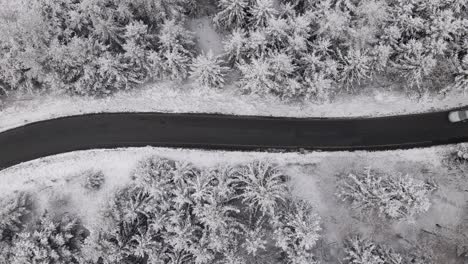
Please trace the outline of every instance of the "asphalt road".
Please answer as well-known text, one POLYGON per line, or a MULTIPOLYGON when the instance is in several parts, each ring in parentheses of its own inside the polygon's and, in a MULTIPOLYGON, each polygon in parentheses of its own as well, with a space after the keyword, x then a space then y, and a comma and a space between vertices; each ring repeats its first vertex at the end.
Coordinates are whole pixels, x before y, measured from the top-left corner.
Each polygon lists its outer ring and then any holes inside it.
POLYGON ((234 116, 202 114, 125 113, 84 115, 55 119, 31 124, 0 133, 0 169, 38 158, 70 151, 103 148, 153 146, 240 150, 273 149, 295 150, 299 149, 332 150, 371 150, 398 149, 463 142, 468 140, 468 123, 451 124, 448 120, 448 112, 433 113, 376 118, 356 119, 328 119, 308 118, 304 119, 234 116))

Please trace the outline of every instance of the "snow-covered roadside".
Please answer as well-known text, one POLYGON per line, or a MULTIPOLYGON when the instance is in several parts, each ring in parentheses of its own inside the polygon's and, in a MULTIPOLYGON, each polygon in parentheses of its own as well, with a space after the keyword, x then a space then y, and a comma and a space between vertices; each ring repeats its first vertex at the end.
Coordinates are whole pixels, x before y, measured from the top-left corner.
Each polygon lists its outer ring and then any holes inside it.
MULTIPOLYGON (((421 149, 387 151, 371 152, 362 151, 350 152, 312 152, 303 154, 294 152, 284 153, 252 152, 222 151, 208 151, 198 150, 145 147, 143 148, 127 148, 100 150, 76 151, 43 158, 23 163, 0 171, 0 193, 4 193, 30 187, 56 185, 65 182, 68 176, 90 169, 101 170, 115 182, 124 181, 135 167, 140 160, 153 155, 160 155, 175 160, 182 160, 206 167, 210 167, 220 164, 237 164, 249 162, 256 159, 266 159, 281 166, 294 165, 312 165, 320 163, 321 161, 340 160, 340 168, 352 165, 348 162, 357 160, 357 156, 363 162, 362 167, 371 165, 386 170, 392 170, 393 161, 402 160, 409 162, 426 162, 435 166, 439 165, 439 153, 448 147, 437 147, 421 149)), ((322 162, 321 168, 331 171, 340 169, 330 162, 322 162)))
MULTIPOLYGON (((15 191, 37 189, 54 189, 59 190, 68 189, 72 192, 82 188, 70 188, 69 184, 73 181, 74 177, 87 170, 101 170, 107 178, 106 189, 112 190, 114 187, 123 185, 128 182, 132 171, 143 158, 155 155, 165 157, 175 160, 189 162, 202 167, 213 167, 219 164, 235 165, 250 162, 257 159, 268 160, 275 163, 284 168, 292 178, 292 183, 296 185, 297 195, 304 197, 312 201, 323 215, 328 215, 330 210, 328 202, 323 202, 330 199, 327 194, 332 194, 336 191, 330 189, 336 183, 335 175, 354 168, 363 168, 369 166, 388 173, 404 172, 416 175, 420 173, 420 169, 428 166, 432 168, 439 168, 441 153, 446 153, 448 146, 422 149, 373 152, 360 151, 356 152, 339 152, 281 153, 209 151, 182 149, 156 148, 151 147, 104 150, 80 151, 57 155, 28 162, 0 171, 0 193, 5 194, 15 191)), ((73 194, 82 199, 94 199, 81 194, 73 194)))
POLYGON ((468 99, 462 94, 450 94, 444 98, 425 99, 418 101, 411 99, 400 93, 381 90, 377 89, 373 91, 364 92, 360 95, 341 96, 331 103, 315 104, 311 102, 301 103, 285 102, 271 96, 242 95, 233 87, 227 87, 223 90, 203 90, 186 85, 179 85, 171 83, 158 83, 145 86, 138 90, 127 92, 120 92, 112 96, 102 99, 98 99, 87 97, 73 97, 61 94, 57 95, 23 96, 12 96, 11 101, 6 103, 0 111, 0 131, 20 126, 28 123, 60 117, 90 113, 113 112, 158 112, 181 113, 213 113, 243 115, 277 116, 294 117, 346 117, 369 116, 382 116, 443 110, 466 105, 468 99))

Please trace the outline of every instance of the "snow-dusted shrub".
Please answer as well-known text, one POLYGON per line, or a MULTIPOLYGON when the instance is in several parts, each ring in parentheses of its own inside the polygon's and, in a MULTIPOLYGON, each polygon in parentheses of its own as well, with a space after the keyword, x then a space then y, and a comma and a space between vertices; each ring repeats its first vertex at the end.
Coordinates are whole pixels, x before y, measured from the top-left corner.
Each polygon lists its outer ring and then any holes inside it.
POLYGON ((239 28, 245 26, 247 22, 248 15, 247 11, 249 0, 220 0, 218 4, 220 9, 219 13, 217 13, 213 19, 214 23, 220 27, 228 29, 235 28, 239 28))
POLYGON ((203 87, 220 88, 224 86, 224 77, 228 69, 227 67, 222 66, 222 62, 219 58, 214 56, 211 51, 207 54, 202 54, 195 58, 191 66, 191 77, 195 79, 195 82, 199 85, 203 87))
POLYGON ((363 213, 370 212, 376 212, 380 215, 393 219, 405 219, 412 220, 416 215, 426 212, 431 205, 429 198, 430 194, 436 188, 435 184, 419 180, 412 178, 408 175, 384 175, 373 172, 368 167, 364 173, 356 174, 350 173, 339 183, 337 195, 344 201, 350 202, 353 208, 359 210, 363 213))
POLYGON ((87 235, 87 230, 83 228, 78 219, 70 216, 63 216, 56 218, 53 217, 46 212, 38 219, 26 230, 18 234, 14 237, 9 263, 15 264, 34 263, 81 263, 81 246, 87 235))
POLYGON ((88 170, 83 173, 84 182, 83 185, 85 188, 92 191, 101 189, 101 188, 105 182, 105 176, 103 172, 99 170, 88 170))
POLYGON ((465 144, 460 144, 455 147, 449 150, 446 154, 443 161, 445 162, 444 164, 450 168, 450 169, 455 168, 460 166, 460 164, 464 164, 468 162, 468 146, 465 144))
POLYGON ((460 148, 456 153, 457 158, 461 160, 468 161, 468 151, 465 146, 465 148, 460 148))

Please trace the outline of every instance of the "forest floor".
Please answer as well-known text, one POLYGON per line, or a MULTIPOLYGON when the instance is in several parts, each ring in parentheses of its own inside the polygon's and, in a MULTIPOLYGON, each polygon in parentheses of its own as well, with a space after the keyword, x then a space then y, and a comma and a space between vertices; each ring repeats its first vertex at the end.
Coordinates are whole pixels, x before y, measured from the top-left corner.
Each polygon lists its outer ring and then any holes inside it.
POLYGON ((130 176, 139 161, 149 156, 156 155, 183 162, 190 162, 201 167, 212 167, 218 165, 237 165, 259 159, 268 160, 279 165, 290 177, 295 194, 310 201, 316 209, 322 220, 323 231, 318 250, 323 263, 338 263, 343 238, 351 234, 360 233, 376 242, 393 246, 397 250, 416 246, 434 257, 435 263, 461 263, 459 259, 453 258, 456 254, 456 247, 460 242, 457 233, 466 233, 468 230, 462 229, 468 213, 466 208, 468 184, 466 177, 466 170, 451 170, 444 164, 448 153, 452 150, 453 146, 421 149, 377 152, 334 152, 287 153, 231 152, 154 148, 150 147, 109 150, 80 151, 44 158, 9 168, 0 172, 0 193, 5 194, 21 190, 29 190, 39 195, 44 202, 52 196, 67 202, 62 205, 43 203, 44 208, 70 211, 81 216, 86 225, 99 225, 96 216, 105 200, 110 196, 113 190, 130 182, 130 176), (367 166, 374 170, 393 175, 400 173, 408 174, 417 179, 430 179, 437 183, 438 189, 431 197, 432 206, 429 211, 411 221, 387 221, 376 216, 358 216, 348 206, 337 199, 335 195, 339 176, 352 171, 362 172, 367 166), (87 170, 99 170, 103 172, 107 180, 100 191, 92 193, 79 186, 83 184, 82 174, 87 170))

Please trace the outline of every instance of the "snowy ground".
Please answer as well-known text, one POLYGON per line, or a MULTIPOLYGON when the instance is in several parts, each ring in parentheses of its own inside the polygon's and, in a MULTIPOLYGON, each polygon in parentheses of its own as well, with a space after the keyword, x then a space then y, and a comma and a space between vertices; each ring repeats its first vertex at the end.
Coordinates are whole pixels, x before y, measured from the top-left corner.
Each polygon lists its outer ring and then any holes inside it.
MULTIPOLYGON (((155 148, 147 147, 125 149, 81 151, 49 157, 18 165, 0 172, 0 193, 5 194, 18 190, 32 190, 36 193, 42 193, 44 197, 51 196, 66 197, 72 204, 67 206, 68 210, 74 210, 83 217, 85 222, 94 224, 93 218, 102 206, 101 202, 118 186, 122 186, 130 181, 130 175, 139 160, 152 155, 157 155, 181 161, 187 161, 202 167, 210 167, 221 164, 228 164, 232 165, 249 162, 256 159, 267 159, 280 165, 291 176, 296 194, 312 202, 321 217, 324 228, 324 238, 327 243, 338 245, 344 236, 357 232, 362 233, 376 241, 394 244, 396 248, 408 246, 408 242, 434 241, 432 237, 428 240, 421 239, 421 229, 431 233, 437 225, 455 229, 463 220, 466 213, 466 203, 468 199, 466 192, 468 185, 464 173, 449 171, 442 163, 442 159, 450 147, 439 147, 399 151, 373 152, 336 152, 332 153, 314 152, 304 154, 296 153, 277 153, 202 151, 198 150, 155 148), (353 217, 347 205, 338 201, 334 195, 336 191, 337 176, 345 172, 362 170, 368 166, 389 174, 404 173, 416 178, 432 178, 439 184, 439 189, 432 197, 432 207, 428 212, 416 219, 415 223, 405 222, 386 223, 375 219, 365 223, 353 217), (78 186, 84 183, 79 173, 89 169, 102 170, 107 179, 102 192, 90 194, 78 186), (404 237, 400 239, 395 238, 399 235, 404 237)), ((451 254, 453 248, 441 249, 437 249, 451 254)), ((457 262, 443 262, 448 264, 457 262)))
POLYGON ((0 131, 38 121, 54 118, 89 113, 112 112, 139 112, 214 113, 244 115, 279 116, 296 117, 345 117, 368 116, 382 116, 443 110, 466 105, 468 98, 461 94, 451 94, 444 98, 423 99, 419 101, 411 99, 400 93, 379 89, 372 91, 364 92, 360 95, 342 95, 331 103, 315 104, 310 102, 300 103, 285 102, 270 96, 241 95, 234 87, 227 87, 223 90, 201 90, 188 85, 181 85, 170 83, 158 83, 145 86, 139 90, 118 93, 112 96, 100 99, 85 97, 73 97, 61 94, 56 95, 14 96, 0 108, 0 131))

